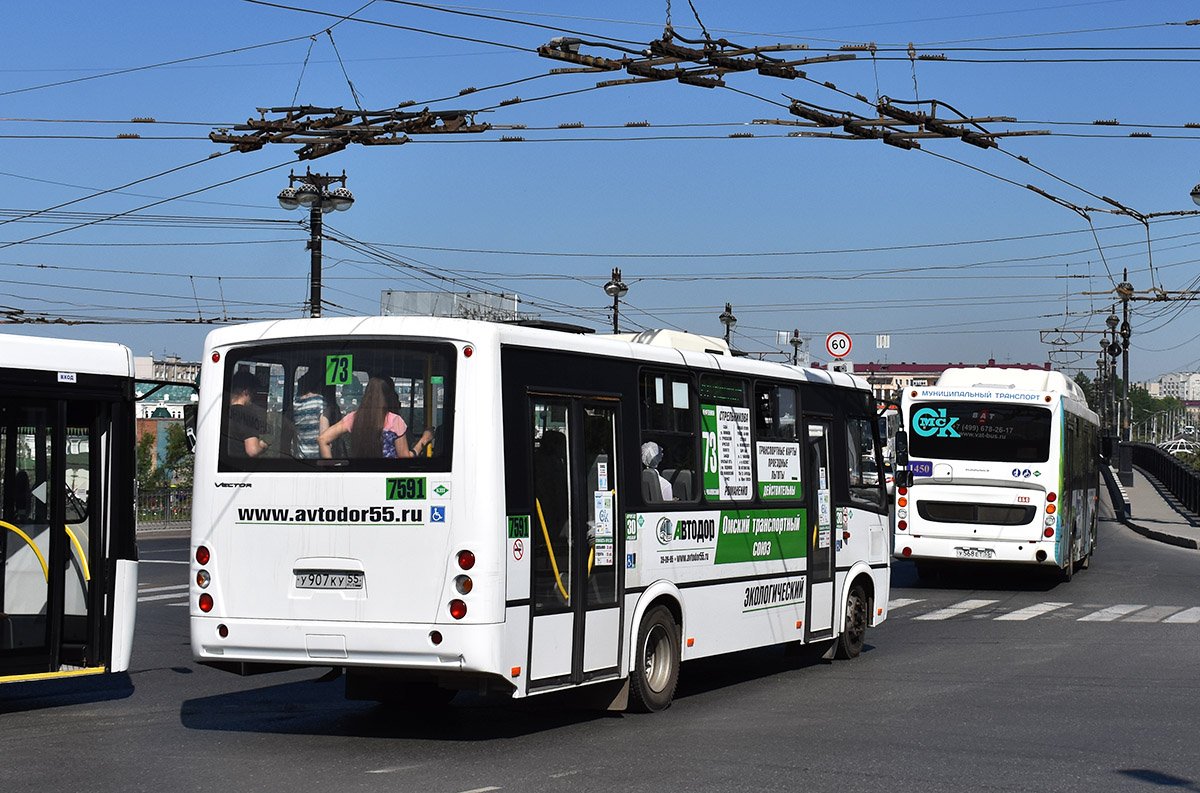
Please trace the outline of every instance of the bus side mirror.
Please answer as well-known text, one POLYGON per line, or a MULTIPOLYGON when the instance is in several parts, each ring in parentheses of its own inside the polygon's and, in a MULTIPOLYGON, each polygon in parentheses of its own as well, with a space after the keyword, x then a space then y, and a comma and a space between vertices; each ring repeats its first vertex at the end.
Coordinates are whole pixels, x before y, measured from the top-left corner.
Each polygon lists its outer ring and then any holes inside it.
POLYGON ((900 488, 908 488, 913 486, 913 472, 909 470, 898 470, 894 476, 894 486, 900 488))
POLYGON ((909 462, 909 455, 907 439, 907 432, 903 429, 898 429, 895 436, 895 459, 897 466, 902 468, 907 466, 909 462))
POLYGON ((189 452, 194 453, 196 445, 196 431, 198 408, 196 404, 188 404, 183 406, 183 422, 186 441, 189 452))

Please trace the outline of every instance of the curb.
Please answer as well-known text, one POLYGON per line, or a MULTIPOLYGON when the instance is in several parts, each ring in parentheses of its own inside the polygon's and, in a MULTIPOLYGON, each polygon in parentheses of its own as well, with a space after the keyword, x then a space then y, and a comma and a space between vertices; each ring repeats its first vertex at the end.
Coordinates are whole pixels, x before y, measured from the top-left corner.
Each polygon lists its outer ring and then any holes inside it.
MULTIPOLYGON (((1143 526, 1132 520, 1129 514, 1130 506, 1124 487, 1120 484, 1115 472, 1109 465, 1101 465, 1102 472, 1114 509, 1115 517, 1126 526, 1136 533, 1153 540, 1178 547, 1195 550, 1200 550, 1200 545, 1196 540, 1169 534, 1143 526), (1119 504, 1123 505, 1121 509, 1114 508, 1119 504)), ((1154 485, 1155 480, 1148 476, 1148 480, 1154 485)))

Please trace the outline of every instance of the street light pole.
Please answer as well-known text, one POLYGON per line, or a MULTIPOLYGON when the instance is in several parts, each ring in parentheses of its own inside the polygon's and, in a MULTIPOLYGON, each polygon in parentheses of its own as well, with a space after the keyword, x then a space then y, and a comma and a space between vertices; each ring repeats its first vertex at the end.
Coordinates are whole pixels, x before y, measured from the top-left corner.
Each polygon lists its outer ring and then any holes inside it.
POLYGON ((1133 286, 1127 279, 1127 268, 1123 273, 1123 280, 1116 289, 1122 301, 1123 317, 1120 327, 1122 358, 1122 401, 1121 424, 1121 451, 1119 461, 1119 480, 1127 487, 1132 486, 1133 482, 1131 460, 1131 451, 1128 445, 1131 439, 1130 434, 1131 421, 1129 391, 1129 350, 1132 331, 1129 319, 1129 300, 1133 293, 1133 286))
POLYGON ((789 342, 793 348, 792 364, 797 366, 798 360, 798 355, 800 348, 803 344, 803 340, 799 336, 799 330, 795 328, 789 342))
POLYGON ((730 343, 730 336, 732 328, 736 326, 737 319, 732 313, 731 304, 727 302, 724 310, 719 316, 719 320, 725 327, 725 332, 724 339, 727 345, 730 343))
POLYGON ((628 291, 627 285, 623 283, 620 268, 613 267, 611 278, 604 286, 605 293, 613 298, 613 331, 614 335, 619 333, 619 300, 626 295, 628 291))
POLYGON ((283 209, 293 210, 303 206, 310 209, 310 238, 308 246, 311 252, 310 291, 310 316, 317 319, 322 313, 322 214, 335 210, 343 211, 349 209, 354 201, 353 194, 345 187, 347 175, 314 174, 309 170, 302 176, 296 176, 293 172, 289 174, 289 186, 279 193, 278 200, 283 209), (330 191, 329 186, 340 182, 342 186, 330 191))

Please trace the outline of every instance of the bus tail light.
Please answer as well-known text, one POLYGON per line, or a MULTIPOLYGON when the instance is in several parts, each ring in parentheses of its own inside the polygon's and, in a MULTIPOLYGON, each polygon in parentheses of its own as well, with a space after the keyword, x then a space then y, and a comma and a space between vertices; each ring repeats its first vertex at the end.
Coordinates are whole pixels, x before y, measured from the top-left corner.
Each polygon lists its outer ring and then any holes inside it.
POLYGON ((907 489, 906 487, 902 487, 897 489, 897 491, 899 495, 903 496, 907 495, 907 489))
POLYGON ((476 561, 474 553, 468 550, 460 550, 457 555, 457 564, 463 571, 472 569, 476 561))
POLYGON ((1049 492, 1046 498, 1048 503, 1053 503, 1056 501, 1057 497, 1056 493, 1052 492, 1049 492))
POLYGON ((1055 504, 1048 504, 1046 507, 1046 513, 1049 515, 1053 515, 1056 510, 1055 504))
POLYGON ((906 507, 908 504, 908 499, 902 496, 898 499, 897 503, 899 507, 906 507))
POLYGON ((907 530, 907 522, 904 520, 899 520, 896 526, 897 530, 902 531, 907 530))
POLYGON ((205 613, 210 612, 214 606, 214 601, 212 597, 209 593, 203 593, 200 597, 198 603, 200 610, 205 613))
POLYGON ((203 569, 197 572, 196 581, 197 585, 202 589, 206 589, 209 585, 211 580, 211 574, 206 570, 203 569))
POLYGON ((205 546, 201 545, 196 548, 195 557, 197 562, 201 565, 207 565, 211 557, 209 549, 205 546))
POLYGON ((1053 537, 1054 533, 1054 526, 1047 526, 1044 531, 1044 536, 1048 538, 1053 537))
POLYGON ((468 576, 464 575, 460 575, 455 578, 455 586, 459 594, 465 595, 471 592, 473 588, 473 580, 468 576))
POLYGON ((450 614, 454 619, 459 620, 463 619, 467 612, 467 607, 464 601, 457 599, 450 601, 450 614))
POLYGON ((901 554, 905 557, 911 557, 912 551, 910 547, 904 547, 901 554))

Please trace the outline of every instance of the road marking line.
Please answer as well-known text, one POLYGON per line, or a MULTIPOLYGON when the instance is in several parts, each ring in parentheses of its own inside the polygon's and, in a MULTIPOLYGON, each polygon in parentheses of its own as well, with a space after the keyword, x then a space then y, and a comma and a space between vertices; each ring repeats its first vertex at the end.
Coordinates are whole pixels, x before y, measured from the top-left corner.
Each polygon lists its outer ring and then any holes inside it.
POLYGON ((165 564, 186 565, 190 565, 190 561, 164 560, 156 560, 143 559, 139 560, 139 564, 165 564))
POLYGON ((1146 607, 1145 605, 1120 604, 1105 608, 1079 618, 1077 621, 1096 621, 1109 622, 1146 607))
POLYGON ((143 587, 138 589, 139 593, 163 592, 177 590, 185 590, 189 588, 191 584, 182 584, 180 585, 175 585, 156 587, 143 587))
POLYGON ((965 600, 951 606, 917 616, 914 620, 944 620, 959 616, 971 611, 999 602, 996 600, 965 600))
POLYGON ((1140 622, 1147 623, 1158 622, 1182 609, 1182 607, 1176 606, 1157 606, 1147 608, 1126 618, 1122 621, 1133 622, 1140 622))
POLYGON ((898 599, 889 600, 888 607, 889 611, 922 602, 924 602, 923 599, 901 598, 896 598, 898 599))
POLYGON ((492 791, 500 790, 502 788, 495 786, 491 786, 487 787, 479 788, 473 790, 461 791, 461 793, 488 793, 492 791))
POLYGON ((421 767, 422 764, 413 764, 409 765, 397 766, 366 771, 366 773, 373 774, 386 774, 415 769, 421 767))
POLYGON ((164 604, 169 607, 185 607, 189 605, 188 600, 183 602, 175 602, 164 604))
POLYGON ((1180 612, 1163 620, 1166 623, 1180 623, 1193 624, 1200 623, 1200 607, 1193 607, 1180 612))
POLYGON ((1025 621, 1071 605, 1070 603, 1056 602, 1043 602, 1022 608, 995 618, 998 621, 1025 621))

